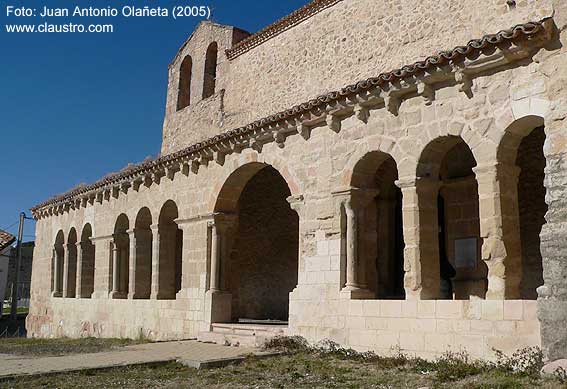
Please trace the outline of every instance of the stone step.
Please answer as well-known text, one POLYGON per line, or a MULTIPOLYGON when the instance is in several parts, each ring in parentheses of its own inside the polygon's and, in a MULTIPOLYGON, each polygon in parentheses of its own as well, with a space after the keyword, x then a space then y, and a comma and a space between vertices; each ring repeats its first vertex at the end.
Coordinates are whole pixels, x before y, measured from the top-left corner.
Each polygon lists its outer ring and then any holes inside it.
POLYGON ((269 325, 220 323, 213 323, 211 331, 201 332, 198 337, 199 341, 235 346, 260 347, 264 345, 267 340, 279 336, 285 336, 287 333, 287 326, 281 325, 269 325))

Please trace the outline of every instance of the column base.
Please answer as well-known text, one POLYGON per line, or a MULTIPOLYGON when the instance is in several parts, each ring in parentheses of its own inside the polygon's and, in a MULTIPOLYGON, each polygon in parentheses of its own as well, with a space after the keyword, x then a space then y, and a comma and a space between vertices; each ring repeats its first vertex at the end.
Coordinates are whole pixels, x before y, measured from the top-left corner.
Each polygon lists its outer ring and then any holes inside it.
POLYGON ((59 298, 63 296, 62 292, 57 291, 53 291, 55 292, 52 292, 51 297, 54 297, 59 298))
POLYGON ((125 299, 127 298, 127 294, 123 292, 113 291, 111 291, 109 297, 112 299, 125 299))
POLYGON ((232 318, 232 314, 231 310, 232 306, 232 295, 230 292, 222 291, 214 291, 208 290, 205 295, 205 312, 207 323, 217 323, 230 322, 232 318))
POLYGON ((376 297, 375 293, 369 290, 356 287, 349 286, 344 288, 340 291, 340 295, 341 299, 349 300, 372 299, 376 297))

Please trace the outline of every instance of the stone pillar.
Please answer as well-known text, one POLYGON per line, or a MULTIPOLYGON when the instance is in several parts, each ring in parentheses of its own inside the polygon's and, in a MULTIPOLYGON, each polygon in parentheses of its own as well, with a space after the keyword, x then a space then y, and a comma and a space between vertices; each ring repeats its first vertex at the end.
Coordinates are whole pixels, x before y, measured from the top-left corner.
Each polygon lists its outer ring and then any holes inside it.
POLYGON ((130 246, 129 251, 130 255, 129 262, 129 282, 128 295, 128 299, 132 299, 136 298, 136 287, 138 254, 137 249, 138 248, 136 238, 136 231, 137 230, 133 229, 126 232, 129 234, 129 242, 130 246))
POLYGON ((69 293, 68 287, 69 285, 69 275, 70 249, 70 244, 65 245, 63 264, 63 287, 62 294, 64 298, 67 298, 69 293))
POLYGON ((157 224, 151 226, 152 234, 152 269, 151 292, 151 299, 156 299, 160 298, 159 294, 160 290, 160 251, 160 238, 159 225, 157 224))
POLYGON ((191 241, 191 236, 194 230, 192 223, 195 220, 178 220, 180 219, 174 221, 183 234, 182 258, 181 275, 181 287, 180 291, 176 294, 176 298, 189 298, 190 278, 189 276, 190 272, 191 254, 192 256, 191 248, 189 245, 191 241))
POLYGON ((54 263, 53 276, 54 277, 53 284, 53 288, 52 297, 62 297, 62 289, 61 280, 62 278, 60 273, 61 271, 61 262, 62 258, 58 253, 55 247, 53 250, 54 259, 54 263))
POLYGON ((359 218, 360 214, 364 209, 378 194, 378 190, 364 190, 357 188, 350 188, 342 191, 333 192, 333 196, 337 207, 337 215, 345 218, 344 225, 346 230, 344 234, 345 241, 343 245, 345 249, 346 271, 345 284, 340 294, 345 298, 355 299, 374 298, 374 293, 368 290, 365 284, 366 261, 360 260, 358 253, 359 239, 358 228, 359 218))
POLYGON ((233 237, 236 228, 237 220, 237 216, 232 214, 221 214, 214 214, 214 219, 208 223, 211 249, 210 256, 210 276, 209 289, 206 293, 206 319, 208 323, 221 322, 229 322, 231 319, 231 313, 232 295, 227 289, 227 274, 229 274, 229 257, 232 249, 233 237))
POLYGON ((396 185, 402 190, 403 230, 405 247, 404 252, 404 286, 407 300, 432 299, 438 298, 440 293, 440 274, 438 232, 437 201, 440 185, 439 181, 426 178, 396 180, 396 185))
POLYGON ((121 298, 120 283, 120 268, 119 270, 120 264, 120 248, 117 242, 117 239, 115 238, 113 247, 112 248, 112 289, 110 295, 111 298, 121 298))
POLYGON ((212 221, 207 224, 210 229, 211 243, 211 256, 210 279, 210 286, 209 290, 214 293, 220 290, 219 280, 220 276, 220 260, 221 262, 220 253, 220 235, 217 230, 216 222, 212 221))
POLYGON ((82 278, 83 268, 83 253, 82 242, 76 242, 77 261, 76 282, 76 293, 75 298, 79 299, 83 297, 83 282, 82 278))
POLYGON ((299 233, 298 242, 298 279, 301 272, 303 259, 302 256, 303 234, 303 223, 305 218, 303 213, 305 208, 305 204, 303 195, 298 195, 296 196, 290 196, 286 199, 290 205, 290 206, 298 215, 299 222, 298 235, 299 233))
POLYGON ((517 190, 520 169, 516 166, 510 165, 492 164, 494 165, 482 165, 473 169, 478 183, 480 226, 480 235, 483 240, 482 249, 482 258, 488 268, 488 287, 485 299, 517 299, 521 298, 520 287, 522 275, 522 266, 520 232, 518 195, 517 190))
POLYGON ((108 235, 106 236, 92 237, 91 241, 97 248, 95 252, 94 264, 95 268, 94 273, 93 287, 94 291, 91 297, 94 298, 102 298, 107 299, 110 297, 110 293, 112 289, 112 275, 111 271, 113 239, 113 235, 108 235))

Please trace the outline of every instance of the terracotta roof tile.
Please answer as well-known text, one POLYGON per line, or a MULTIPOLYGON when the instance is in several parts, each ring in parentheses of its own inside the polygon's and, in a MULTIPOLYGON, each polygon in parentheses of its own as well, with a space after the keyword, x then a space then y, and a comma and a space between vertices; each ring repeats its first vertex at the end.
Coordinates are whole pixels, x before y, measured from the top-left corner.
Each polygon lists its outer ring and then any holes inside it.
POLYGON ((297 25, 325 9, 330 7, 342 1, 343 0, 314 0, 301 8, 280 19, 256 33, 251 35, 239 42, 231 48, 226 51, 228 59, 231 60, 285 31, 297 25))
POLYGON ((490 34, 478 39, 470 40, 465 46, 458 46, 450 50, 442 51, 425 59, 378 75, 344 87, 340 90, 327 93, 283 111, 256 121, 245 126, 222 133, 174 153, 130 167, 118 173, 110 175, 90 185, 82 186, 61 195, 56 196, 32 208, 30 211, 34 212, 46 206, 65 202, 74 197, 83 195, 111 184, 117 184, 147 172, 156 171, 181 158, 188 157, 216 144, 255 132, 266 126, 298 117, 315 109, 323 109, 329 104, 361 92, 367 91, 379 86, 385 86, 447 64, 460 62, 468 57, 472 57, 480 52, 513 42, 517 40, 530 39, 545 31, 543 21, 517 25, 509 29, 500 31, 495 34, 490 34))
POLYGON ((5 248, 9 246, 16 240, 15 236, 5 231, 1 230, 0 231, 0 251, 4 250, 5 248))

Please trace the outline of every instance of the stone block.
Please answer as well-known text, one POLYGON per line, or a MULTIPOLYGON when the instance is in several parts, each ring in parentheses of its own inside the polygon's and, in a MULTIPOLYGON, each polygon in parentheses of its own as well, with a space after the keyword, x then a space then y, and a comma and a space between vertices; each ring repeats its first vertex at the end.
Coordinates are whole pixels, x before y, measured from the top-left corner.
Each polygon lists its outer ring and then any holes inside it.
POLYGON ((482 308, 482 319, 485 320, 499 321, 504 319, 504 302, 501 300, 487 300, 483 301, 482 308))
POLYGON ((503 316, 504 320, 522 320, 524 315, 523 308, 525 303, 521 300, 505 300, 504 303, 504 309, 503 316))

